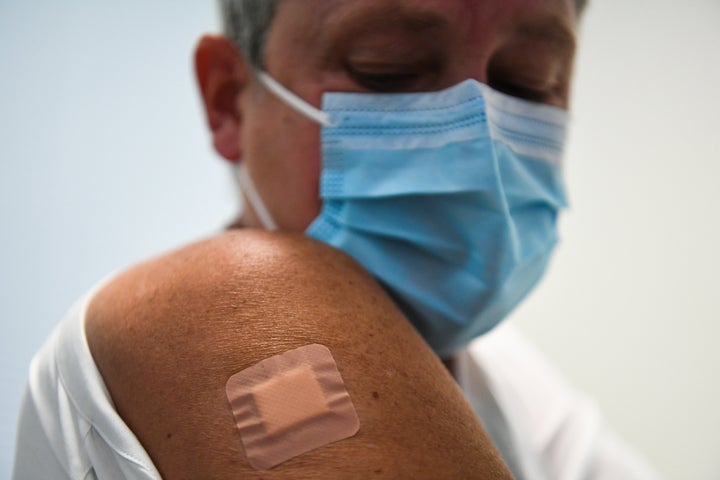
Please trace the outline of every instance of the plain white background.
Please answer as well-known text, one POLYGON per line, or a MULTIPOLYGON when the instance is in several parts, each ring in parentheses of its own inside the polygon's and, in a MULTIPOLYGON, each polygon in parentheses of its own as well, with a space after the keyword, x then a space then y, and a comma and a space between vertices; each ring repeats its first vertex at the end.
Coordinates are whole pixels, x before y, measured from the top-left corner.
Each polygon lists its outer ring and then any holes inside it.
MULTIPOLYGON (((563 242, 545 282, 512 317, 576 384, 598 399, 609 422, 669 479, 719 479, 720 371, 717 278, 720 267, 720 199, 717 188, 720 171, 720 4, 715 0, 594 0, 583 25, 574 104, 574 127, 566 167, 572 205, 562 224, 563 242)), ((217 29, 215 5, 212 1, 0 0, 0 389, 0 477, 10 476, 17 413, 30 359, 73 301, 102 277, 133 262, 217 231, 235 210, 235 195, 229 173, 211 151, 191 73, 191 51, 200 32, 217 29)))

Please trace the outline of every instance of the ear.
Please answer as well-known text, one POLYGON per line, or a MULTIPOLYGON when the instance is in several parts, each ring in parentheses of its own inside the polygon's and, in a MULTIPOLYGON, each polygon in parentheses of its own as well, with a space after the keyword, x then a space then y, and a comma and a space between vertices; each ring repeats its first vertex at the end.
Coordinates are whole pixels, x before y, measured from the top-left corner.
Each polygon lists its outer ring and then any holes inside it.
POLYGON ((246 62, 233 43, 225 37, 217 35, 205 35, 200 39, 195 52, 195 71, 215 149, 224 158, 234 163, 238 163, 242 155, 241 135, 242 119, 238 98, 240 93, 247 84, 249 70, 246 62))

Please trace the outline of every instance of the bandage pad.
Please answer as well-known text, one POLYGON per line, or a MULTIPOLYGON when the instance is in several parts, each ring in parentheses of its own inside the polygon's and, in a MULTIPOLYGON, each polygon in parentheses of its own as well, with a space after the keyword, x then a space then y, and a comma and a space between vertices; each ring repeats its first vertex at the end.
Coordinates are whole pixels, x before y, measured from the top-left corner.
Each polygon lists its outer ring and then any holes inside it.
POLYGON ((359 429, 359 419, 330 350, 323 345, 311 344, 268 358, 230 377, 226 385, 226 392, 241 438, 248 462, 255 469, 266 470, 297 456, 326 445, 355 435, 359 429))

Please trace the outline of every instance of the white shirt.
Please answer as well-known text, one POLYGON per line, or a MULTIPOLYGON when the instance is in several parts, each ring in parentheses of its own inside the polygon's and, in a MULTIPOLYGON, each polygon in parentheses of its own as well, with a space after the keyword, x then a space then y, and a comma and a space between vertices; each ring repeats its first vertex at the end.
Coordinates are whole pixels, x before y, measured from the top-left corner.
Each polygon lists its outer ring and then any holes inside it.
MULTIPOLYGON (((489 334, 475 341, 457 357, 458 380, 467 397, 516 478, 528 480, 652 480, 658 478, 635 453, 607 430, 594 403, 568 385, 554 368, 511 325, 502 325, 489 334)), ((75 305, 32 361, 29 382, 23 402, 19 423, 13 479, 105 479, 156 480, 161 478, 145 450, 115 410, 112 401, 92 358, 85 336, 84 325, 86 309, 92 294, 88 295, 75 305)))
POLYGON ((595 402, 572 387, 541 353, 510 324, 505 323, 470 344, 457 358, 457 372, 458 380, 472 406, 516 478, 532 480, 652 480, 660 478, 647 463, 630 447, 608 429, 595 402))

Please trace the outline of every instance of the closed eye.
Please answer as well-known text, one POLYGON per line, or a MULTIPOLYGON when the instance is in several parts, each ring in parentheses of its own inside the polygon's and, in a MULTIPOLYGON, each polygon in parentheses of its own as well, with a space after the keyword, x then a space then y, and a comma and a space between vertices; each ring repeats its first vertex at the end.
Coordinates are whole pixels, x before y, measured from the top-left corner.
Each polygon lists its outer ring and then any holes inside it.
POLYGON ((420 74, 415 71, 410 70, 377 68, 358 68, 348 67, 347 70, 349 77, 360 86, 369 90, 380 92, 392 92, 405 91, 411 88, 414 83, 418 80, 420 74))

